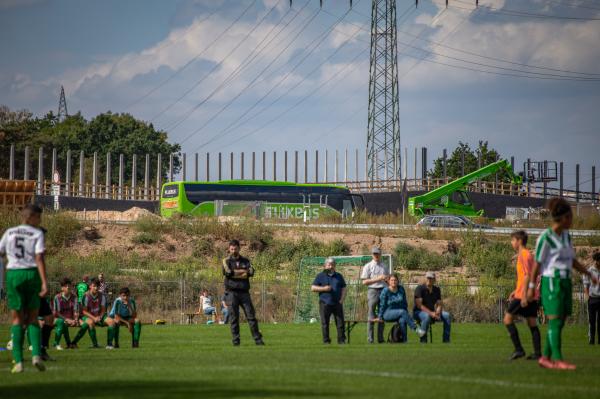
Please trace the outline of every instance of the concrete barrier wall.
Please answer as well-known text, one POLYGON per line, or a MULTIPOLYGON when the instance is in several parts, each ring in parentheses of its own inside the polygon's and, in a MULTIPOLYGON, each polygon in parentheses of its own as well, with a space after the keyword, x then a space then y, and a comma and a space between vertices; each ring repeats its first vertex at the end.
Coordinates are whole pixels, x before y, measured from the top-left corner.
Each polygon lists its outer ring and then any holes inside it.
MULTIPOLYGON (((115 200, 109 199, 70 197, 60 196, 59 199, 60 209, 80 211, 84 210, 84 209, 92 211, 98 210, 105 211, 125 211, 134 207, 142 208, 158 214, 159 209, 159 205, 158 201, 143 201, 121 200, 115 200)), ((35 197, 35 202, 45 207, 50 208, 54 208, 54 196, 49 196, 39 195, 35 197)))
MULTIPOLYGON (((522 197, 501 195, 478 193, 469 193, 476 209, 484 209, 485 216, 493 218, 505 218, 507 207, 544 207, 546 200, 539 198, 522 197)), ((378 215, 384 214, 388 212, 397 213, 401 212, 402 197, 400 192, 379 192, 377 193, 364 193, 365 204, 368 212, 378 215)), ((410 192, 410 196, 422 195, 424 191, 410 192)))

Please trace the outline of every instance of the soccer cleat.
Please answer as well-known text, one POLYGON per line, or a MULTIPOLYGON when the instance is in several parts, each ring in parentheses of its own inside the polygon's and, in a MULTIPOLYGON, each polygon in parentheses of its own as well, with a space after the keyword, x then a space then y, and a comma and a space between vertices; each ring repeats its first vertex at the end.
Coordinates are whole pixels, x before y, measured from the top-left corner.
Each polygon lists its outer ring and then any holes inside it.
POLYGON ((548 357, 542 356, 538 359, 538 365, 543 368, 547 368, 549 369, 554 368, 554 362, 551 361, 548 357))
POLYGON ((526 357, 526 360, 539 360, 541 356, 542 355, 537 354, 531 354, 526 357))
POLYGON ((42 360, 46 362, 47 361, 54 361, 54 359, 48 355, 46 348, 41 348, 41 356, 42 360))
POLYGON ((14 364, 11 370, 11 373, 22 373, 24 370, 23 363, 21 362, 14 364))
POLYGON ((64 349, 60 344, 56 344, 58 345, 55 345, 55 349, 59 351, 65 350, 64 349))
POLYGON ((552 368, 554 369, 563 370, 574 370, 576 369, 576 365, 560 360, 556 361, 555 361, 552 368))
POLYGON ((139 348, 139 341, 133 341, 132 344, 132 348, 139 348))
POLYGON ((233 341, 233 346, 240 346, 240 342, 239 341, 235 341, 234 343, 233 341))
POLYGON ((425 336, 426 335, 426 331, 422 329, 419 327, 417 327, 417 329, 415 331, 420 338, 425 336))
POLYGON ((263 340, 262 339, 260 340, 255 341, 256 345, 259 346, 264 346, 265 344, 263 340))
POLYGON ((526 355, 524 351, 516 351, 512 353, 509 359, 510 361, 515 360, 521 358, 526 356, 524 355, 526 355))
POLYGON ((37 368, 38 370, 42 372, 46 370, 46 368, 43 361, 40 356, 33 356, 32 358, 32 362, 33 366, 37 368))
POLYGON ((109 350, 113 350, 114 348, 115 347, 111 345, 107 345, 105 349, 109 350))
POLYGON ((68 345, 68 349, 78 349, 78 348, 77 344, 72 343, 68 345))

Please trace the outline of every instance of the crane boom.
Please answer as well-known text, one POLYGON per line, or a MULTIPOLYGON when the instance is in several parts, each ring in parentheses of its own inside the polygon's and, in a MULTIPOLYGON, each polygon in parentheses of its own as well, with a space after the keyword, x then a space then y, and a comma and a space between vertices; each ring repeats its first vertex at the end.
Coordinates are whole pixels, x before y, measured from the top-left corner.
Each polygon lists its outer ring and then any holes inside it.
POLYGON ((436 189, 418 196, 410 197, 408 201, 408 207, 409 213, 415 216, 420 216, 431 213, 454 214, 469 216, 481 216, 484 211, 476 211, 471 202, 466 191, 466 187, 475 182, 500 171, 504 171, 508 173, 513 184, 522 185, 522 176, 515 175, 509 162, 505 160, 500 160, 495 162, 455 180, 436 189), (460 202, 454 199, 452 199, 458 195, 460 202))

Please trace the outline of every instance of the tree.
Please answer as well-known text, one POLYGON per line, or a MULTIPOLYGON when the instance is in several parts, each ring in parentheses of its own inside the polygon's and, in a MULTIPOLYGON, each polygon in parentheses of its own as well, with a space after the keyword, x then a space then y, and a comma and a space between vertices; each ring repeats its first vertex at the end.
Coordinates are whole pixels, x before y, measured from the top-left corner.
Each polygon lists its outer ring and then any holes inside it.
MULTIPOLYGON (((164 160, 161 170, 163 180, 167 175, 169 155, 174 154, 174 173, 178 172, 181 165, 179 157, 180 144, 169 144, 166 132, 154 129, 153 125, 136 119, 129 114, 114 114, 110 112, 100 114, 88 121, 79 113, 69 116, 63 121, 59 121, 57 116, 51 111, 43 117, 33 118, 31 112, 24 110, 13 112, 4 106, 0 106, 0 153, 8 154, 10 145, 15 144, 15 160, 18 170, 22 170, 24 159, 24 150, 27 145, 31 148, 30 161, 30 171, 37 171, 38 154, 37 148, 44 146, 45 178, 50 179, 52 172, 49 166, 52 148, 56 148, 58 166, 64 176, 67 151, 71 150, 75 165, 80 151, 84 151, 85 156, 89 158, 94 152, 98 153, 98 165, 99 175, 103 176, 106 169, 106 153, 111 151, 112 181, 118 181, 119 154, 125 155, 125 166, 124 177, 126 182, 131 179, 132 167, 132 155, 137 153, 140 164, 137 169, 138 182, 143 179, 144 169, 141 163, 146 153, 153 156, 152 175, 156 173, 156 155, 161 154, 164 160)), ((0 162, 0 176, 8 176, 8 162, 0 162)), ((91 175, 91 166, 89 160, 86 164, 86 175, 91 175)), ((30 178, 35 178, 37 172, 30 173, 30 178)))
MULTIPOLYGON (((459 141, 458 145, 447 159, 446 163, 447 177, 451 180, 475 171, 489 164, 501 159, 499 152, 489 147, 488 141, 479 141, 478 146, 475 150, 471 149, 468 143, 464 143, 459 141), (464 153, 464 172, 463 174, 462 162, 464 153)), ((444 178, 443 167, 443 157, 434 160, 433 170, 429 171, 428 175, 433 178, 444 178)), ((499 181, 511 182, 511 180, 507 173, 503 171, 498 173, 498 177, 499 181)), ((484 179, 486 181, 491 181, 495 180, 495 176, 491 175, 484 179)))

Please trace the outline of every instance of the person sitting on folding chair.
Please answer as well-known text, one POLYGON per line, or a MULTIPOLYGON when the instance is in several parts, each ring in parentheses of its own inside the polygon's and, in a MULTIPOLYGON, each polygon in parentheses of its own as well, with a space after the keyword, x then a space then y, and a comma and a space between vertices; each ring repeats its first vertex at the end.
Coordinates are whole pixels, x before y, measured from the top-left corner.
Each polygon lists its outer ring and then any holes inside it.
POLYGON ((378 322, 389 321, 398 323, 402 332, 402 342, 407 342, 407 325, 422 338, 427 332, 418 327, 414 320, 408 313, 408 305, 404 287, 399 282, 399 276, 393 273, 389 278, 387 287, 382 290, 379 303, 379 317, 372 322, 378 322))
MULTIPOLYGON (((439 321, 443 321, 443 343, 450 343, 451 317, 447 311, 443 311, 443 305, 440 288, 435 285, 436 277, 434 272, 429 271, 425 274, 426 279, 425 283, 416 287, 414 294, 414 303, 413 316, 415 320, 420 321, 421 328, 427 333, 429 326, 432 322, 439 321)), ((421 343, 427 343, 427 334, 421 337, 421 343)))

